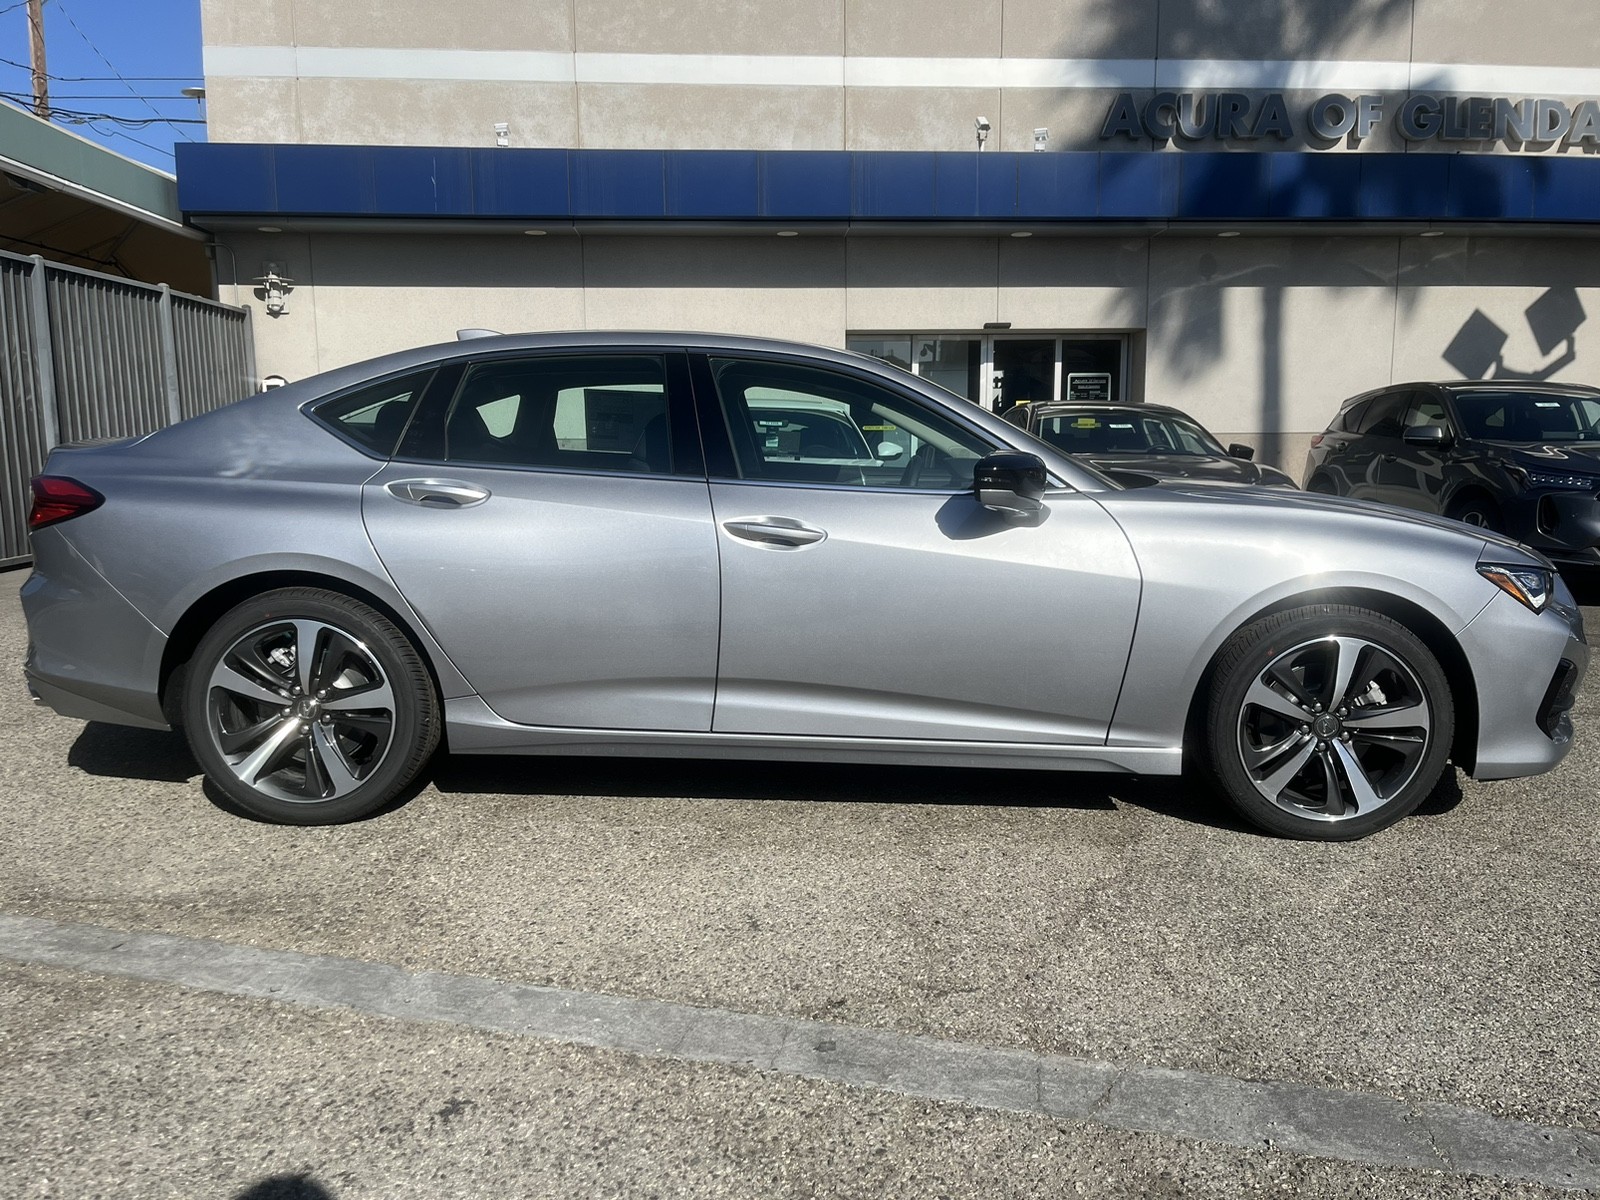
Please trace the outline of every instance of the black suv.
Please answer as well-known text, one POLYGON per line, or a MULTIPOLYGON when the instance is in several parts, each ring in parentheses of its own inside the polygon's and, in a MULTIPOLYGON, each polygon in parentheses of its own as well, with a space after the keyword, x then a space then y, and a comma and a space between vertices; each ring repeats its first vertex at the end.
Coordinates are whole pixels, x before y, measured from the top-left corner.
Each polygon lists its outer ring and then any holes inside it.
POLYGON ((1327 430, 1313 438, 1306 468, 1305 488, 1437 513, 1511 536, 1569 563, 1600 564, 1600 389, 1574 385, 1498 381, 1400 384, 1363 394, 1344 403, 1327 430))

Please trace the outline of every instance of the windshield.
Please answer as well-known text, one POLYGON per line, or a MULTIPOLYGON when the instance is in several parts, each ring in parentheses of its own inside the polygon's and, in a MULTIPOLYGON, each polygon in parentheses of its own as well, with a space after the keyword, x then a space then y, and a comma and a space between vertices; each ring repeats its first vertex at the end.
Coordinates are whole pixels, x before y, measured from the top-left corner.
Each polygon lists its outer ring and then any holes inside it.
POLYGON ((1115 406, 1099 409, 1076 409, 1070 412, 1040 416, 1035 435, 1061 450, 1077 454, 1192 455, 1221 456, 1226 453, 1212 436, 1194 421, 1178 414, 1141 411, 1131 406, 1115 406))
POLYGON ((1600 441, 1600 398, 1539 392, 1472 390, 1455 393, 1455 405, 1465 436, 1474 439, 1520 442, 1600 441))

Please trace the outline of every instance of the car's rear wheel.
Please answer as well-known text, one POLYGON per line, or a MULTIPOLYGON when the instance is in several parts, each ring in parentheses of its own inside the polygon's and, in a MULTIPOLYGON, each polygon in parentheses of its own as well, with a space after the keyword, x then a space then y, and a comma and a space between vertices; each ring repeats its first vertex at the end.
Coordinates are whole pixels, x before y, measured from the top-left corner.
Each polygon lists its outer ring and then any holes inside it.
POLYGON ((1374 832, 1408 815, 1430 794, 1445 768, 1454 731, 1453 701, 1447 680, 1433 653, 1410 631, 1382 614, 1351 605, 1315 605, 1268 616, 1238 631, 1219 653, 1205 716, 1205 749, 1211 775, 1225 798, 1249 821, 1279 835, 1312 840, 1349 840, 1374 832))
POLYGON ((382 614, 349 597, 320 589, 292 588, 265 593, 231 609, 201 641, 189 665, 184 686, 184 723, 192 750, 210 780, 241 807, 271 822, 308 825, 337 823, 365 816, 393 800, 416 776, 436 748, 440 730, 439 702, 426 668, 408 638, 382 614))
POLYGON ((1326 476, 1320 475, 1314 477, 1306 483, 1305 490, 1311 493, 1331 495, 1337 494, 1332 481, 1326 476))

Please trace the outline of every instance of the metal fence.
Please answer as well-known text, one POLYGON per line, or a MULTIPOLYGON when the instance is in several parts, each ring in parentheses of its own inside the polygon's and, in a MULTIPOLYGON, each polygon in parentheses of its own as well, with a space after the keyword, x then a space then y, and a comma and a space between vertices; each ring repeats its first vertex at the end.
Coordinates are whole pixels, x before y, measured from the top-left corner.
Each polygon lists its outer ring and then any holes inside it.
POLYGON ((0 567, 27 560, 26 518, 31 502, 29 479, 39 471, 51 446, 61 442, 140 435, 231 402, 257 389, 249 311, 150 285, 0 251, 0 567))

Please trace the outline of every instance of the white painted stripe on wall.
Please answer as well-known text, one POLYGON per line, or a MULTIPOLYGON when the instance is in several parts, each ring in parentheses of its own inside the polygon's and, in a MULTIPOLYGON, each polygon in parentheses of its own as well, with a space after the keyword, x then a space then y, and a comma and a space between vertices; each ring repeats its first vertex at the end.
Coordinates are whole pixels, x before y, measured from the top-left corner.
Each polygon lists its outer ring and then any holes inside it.
POLYGON ((1396 61, 961 58, 678 54, 619 54, 481 50, 254 46, 208 46, 203 53, 207 77, 410 79, 500 82, 885 88, 1200 89, 1222 88, 1362 92, 1428 90, 1512 96, 1600 96, 1600 68, 1433 64, 1396 61))
POLYGON ((579 83, 636 84, 692 84, 741 86, 764 85, 840 87, 845 81, 844 60, 837 56, 769 56, 617 54, 581 53, 567 56, 575 61, 574 75, 579 83))
POLYGON ((1357 91, 1403 90, 1407 88, 1412 64, 1403 62, 1354 61, 1226 60, 1157 60, 1155 64, 1156 86, 1166 89, 1191 90, 1230 88, 1274 90, 1357 91))

